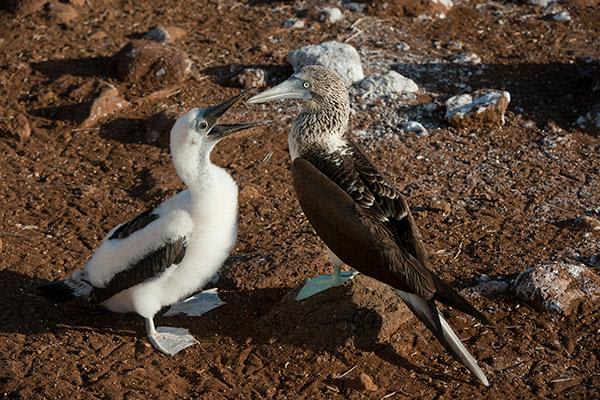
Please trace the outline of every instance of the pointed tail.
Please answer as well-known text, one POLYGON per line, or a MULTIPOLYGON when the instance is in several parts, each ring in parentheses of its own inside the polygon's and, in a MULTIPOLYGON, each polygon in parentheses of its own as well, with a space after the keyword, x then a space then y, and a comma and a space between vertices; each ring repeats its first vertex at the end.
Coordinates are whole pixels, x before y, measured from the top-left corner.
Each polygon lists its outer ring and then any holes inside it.
POLYGON ((39 294, 48 300, 53 303, 60 303, 68 301, 78 297, 88 296, 92 290, 92 286, 86 282, 70 279, 72 278, 68 278, 63 280, 54 281, 36 288, 39 294))
POLYGON ((474 357, 469 353, 455 333, 437 309, 433 300, 426 300, 417 295, 397 290, 409 308, 427 327, 454 358, 465 365, 486 387, 490 385, 485 375, 478 365, 474 357))

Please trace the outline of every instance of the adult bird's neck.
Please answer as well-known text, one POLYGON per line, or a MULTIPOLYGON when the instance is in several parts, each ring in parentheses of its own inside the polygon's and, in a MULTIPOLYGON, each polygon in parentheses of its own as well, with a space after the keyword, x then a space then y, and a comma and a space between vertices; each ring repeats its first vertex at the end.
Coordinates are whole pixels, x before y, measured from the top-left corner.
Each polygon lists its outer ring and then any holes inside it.
POLYGON ((309 147, 318 146, 332 150, 337 150, 345 145, 345 141, 343 137, 347 129, 349 120, 349 107, 347 101, 340 101, 342 102, 325 104, 317 108, 313 108, 304 110, 293 123, 289 138, 290 151, 292 159, 302 155, 303 151, 309 147))

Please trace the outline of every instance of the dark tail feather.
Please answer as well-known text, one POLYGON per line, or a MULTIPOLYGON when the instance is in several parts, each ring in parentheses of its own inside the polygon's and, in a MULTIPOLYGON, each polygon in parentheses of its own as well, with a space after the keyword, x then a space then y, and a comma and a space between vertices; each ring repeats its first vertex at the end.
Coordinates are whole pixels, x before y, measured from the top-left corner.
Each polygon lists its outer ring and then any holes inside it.
POLYGON ((36 288, 39 294, 48 300, 53 303, 61 303, 89 294, 91 287, 83 282, 77 282, 69 279, 52 282, 38 287, 36 288))
POLYGON ((437 290, 434 296, 434 299, 444 304, 456 309, 473 317, 479 320, 485 324, 489 324, 488 319, 465 299, 453 288, 440 279, 434 276, 434 279, 437 290))
POLYGON ((414 294, 398 291, 400 295, 410 309, 425 325, 452 356, 468 368, 485 386, 489 386, 489 382, 474 358, 468 351, 443 317, 438 311, 433 300, 426 300, 414 294))

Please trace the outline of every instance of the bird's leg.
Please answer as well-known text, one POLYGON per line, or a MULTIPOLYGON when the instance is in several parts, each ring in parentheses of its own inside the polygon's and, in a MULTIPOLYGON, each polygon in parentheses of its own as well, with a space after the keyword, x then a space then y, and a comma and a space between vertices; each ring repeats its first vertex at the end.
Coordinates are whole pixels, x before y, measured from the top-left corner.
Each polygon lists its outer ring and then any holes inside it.
POLYGON ((341 271, 341 267, 343 263, 335 254, 328 249, 329 257, 334 267, 334 272, 329 275, 321 275, 307 280, 302 288, 298 293, 295 299, 299 301, 303 300, 328 289, 341 285, 348 280, 353 278, 358 273, 355 271, 341 271))
POLYGON ((155 348, 165 354, 171 356, 188 347, 193 345, 197 342, 187 329, 183 328, 165 327, 161 327, 155 328, 153 318, 145 318, 148 339, 155 348))
POLYGON ((170 306, 169 310, 163 316, 170 316, 179 314, 183 314, 189 316, 200 316, 208 312, 213 309, 225 304, 221 299, 216 288, 211 289, 200 292, 184 300, 170 306))

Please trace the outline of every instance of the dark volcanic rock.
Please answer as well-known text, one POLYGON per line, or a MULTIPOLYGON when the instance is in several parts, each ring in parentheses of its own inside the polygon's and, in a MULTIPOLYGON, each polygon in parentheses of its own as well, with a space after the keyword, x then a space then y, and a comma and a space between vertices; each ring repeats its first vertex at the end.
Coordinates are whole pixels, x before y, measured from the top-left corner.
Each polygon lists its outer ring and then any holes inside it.
MULTIPOLYGON (((405 325, 414 321, 413 316, 394 289, 363 275, 357 275, 355 278, 338 287, 333 288, 302 301, 294 300, 299 288, 292 290, 282 299, 281 303, 261 320, 261 326, 277 327, 277 335, 293 342, 301 342, 308 338, 313 338, 316 343, 320 343, 329 348, 343 345, 347 339, 352 338, 358 347, 390 342, 397 332, 411 332, 405 325)), ((396 340, 401 344, 411 346, 412 336, 409 340, 396 340)))
POLYGON ((116 54, 117 71, 118 77, 122 81, 134 83, 150 90, 160 89, 183 81, 189 72, 191 67, 191 62, 188 56, 184 51, 170 45, 144 40, 130 42, 116 54))
POLYGON ((148 142, 157 144, 163 147, 169 147, 170 131, 178 116, 174 112, 162 111, 149 117, 144 123, 145 129, 144 137, 148 142))

